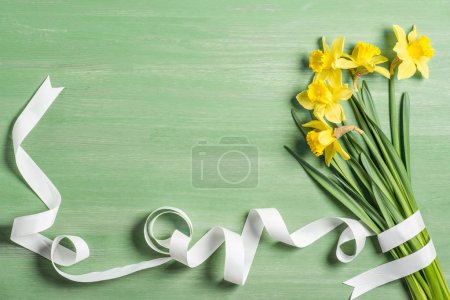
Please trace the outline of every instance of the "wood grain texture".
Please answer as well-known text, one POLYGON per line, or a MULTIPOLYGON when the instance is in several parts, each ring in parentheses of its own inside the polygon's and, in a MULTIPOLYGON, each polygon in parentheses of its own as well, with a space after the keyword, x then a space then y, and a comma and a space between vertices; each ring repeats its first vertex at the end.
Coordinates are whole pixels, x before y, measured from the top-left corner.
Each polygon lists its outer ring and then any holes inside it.
MULTIPOLYGON (((8 238, 13 217, 43 211, 44 206, 15 173, 10 136, 11 124, 46 75, 51 74, 54 86, 66 86, 65 90, 23 145, 61 191, 63 202, 56 223, 45 235, 72 234, 82 236, 90 244, 92 257, 68 270, 74 273, 100 270, 156 257, 145 245, 141 236, 143 220, 151 210, 163 205, 172 205, 187 211, 194 223, 196 240, 212 226, 222 225, 239 232, 249 208, 277 207, 292 230, 319 217, 334 215, 351 216, 318 189, 281 146, 297 143, 298 135, 289 114, 292 97, 309 82, 310 76, 302 62, 310 51, 316 48, 318 38, 324 34, 330 39, 345 34, 349 47, 358 40, 375 43, 388 53, 392 47, 391 24, 397 23, 405 27, 415 24, 430 37, 437 54, 430 63, 431 77, 428 81, 415 78, 398 84, 397 91, 407 90, 411 93, 413 186, 448 279, 450 275, 450 202, 448 198, 450 173, 447 158, 450 151, 450 51, 450 6, 448 1, 357 1, 144 1, 2 1, 0 5, 0 129, 2 158, 0 172, 0 299, 138 299, 142 298, 165 299, 259 299, 263 298, 298 299, 346 299, 352 290, 341 282, 386 260, 371 242, 356 261, 345 265, 334 262, 331 254, 338 233, 333 233, 306 249, 296 250, 276 244, 264 235, 246 286, 231 286, 222 281, 223 249, 197 269, 191 270, 176 264, 142 272, 118 280, 92 284, 70 283, 57 276, 48 261, 10 243, 8 238), (202 138, 216 144, 222 136, 244 136, 259 149, 259 182, 255 189, 194 189, 191 183, 191 150, 202 138)), ((387 82, 378 76, 368 78, 383 124, 387 128, 387 82)), ((401 282, 394 282, 365 295, 360 299, 408 299, 401 282)))

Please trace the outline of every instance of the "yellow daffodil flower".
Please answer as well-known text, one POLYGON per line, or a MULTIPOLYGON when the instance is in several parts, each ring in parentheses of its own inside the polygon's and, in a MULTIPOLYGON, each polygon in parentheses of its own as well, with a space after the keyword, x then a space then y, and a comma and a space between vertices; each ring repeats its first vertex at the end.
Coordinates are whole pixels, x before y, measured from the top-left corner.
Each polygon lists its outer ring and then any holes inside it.
POLYGON ((415 74, 417 69, 421 73, 423 77, 428 78, 429 76, 428 62, 432 57, 434 53, 434 49, 431 47, 429 38, 425 36, 418 37, 418 35, 415 25, 407 37, 404 30, 399 25, 393 25, 393 30, 397 38, 397 42, 393 50, 397 53, 397 57, 401 62, 398 67, 398 80, 409 78, 415 74))
POLYGON ((306 134, 306 139, 307 143, 311 149, 312 152, 317 156, 325 155, 325 162, 327 166, 329 166, 334 155, 338 153, 346 160, 350 159, 349 153, 345 152, 339 143, 337 138, 334 134, 333 128, 330 127, 327 123, 322 120, 314 120, 302 125, 305 127, 314 128, 306 134))
POLYGON ((309 110, 313 110, 314 114, 317 118, 321 118, 325 117, 328 121, 335 123, 339 123, 345 120, 344 111, 340 103, 341 100, 348 100, 352 95, 352 91, 347 84, 342 85, 342 83, 334 84, 333 81, 328 82, 316 79, 308 86, 308 89, 298 94, 296 98, 300 105, 309 110))
POLYGON ((361 75, 365 73, 371 73, 376 72, 386 77, 386 78, 390 78, 390 74, 388 69, 377 65, 388 61, 387 57, 382 56, 379 48, 371 44, 360 42, 358 42, 354 48, 351 55, 343 54, 345 58, 341 58, 336 62, 336 66, 343 69, 363 69, 355 71, 361 75))
POLYGON ((336 65, 336 61, 342 56, 344 45, 344 37, 337 38, 333 41, 330 49, 326 42, 325 37, 322 37, 322 42, 323 50, 317 50, 313 51, 310 55, 309 62, 309 67, 316 73, 315 78, 321 80, 328 80, 336 85, 340 84, 342 80, 342 73, 340 69, 336 65))

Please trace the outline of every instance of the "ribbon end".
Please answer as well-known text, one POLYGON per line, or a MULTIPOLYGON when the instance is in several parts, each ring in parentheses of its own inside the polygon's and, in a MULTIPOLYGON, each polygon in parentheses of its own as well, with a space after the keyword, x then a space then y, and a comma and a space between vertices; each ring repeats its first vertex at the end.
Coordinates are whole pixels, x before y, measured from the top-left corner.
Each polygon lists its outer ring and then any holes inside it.
POLYGON ((54 88, 52 87, 53 90, 58 94, 60 94, 62 91, 63 89, 64 91, 64 87, 60 87, 54 88))
POLYGON ((365 293, 363 292, 358 290, 358 288, 354 285, 352 285, 349 281, 351 280, 349 280, 342 283, 353 288, 351 295, 349 296, 349 300, 351 300, 355 299, 365 293))
POLYGON ((58 94, 61 93, 64 88, 65 87, 52 87, 51 81, 50 79, 50 75, 47 75, 46 79, 45 79, 43 84, 41 85, 46 86, 47 86, 52 90, 58 94))

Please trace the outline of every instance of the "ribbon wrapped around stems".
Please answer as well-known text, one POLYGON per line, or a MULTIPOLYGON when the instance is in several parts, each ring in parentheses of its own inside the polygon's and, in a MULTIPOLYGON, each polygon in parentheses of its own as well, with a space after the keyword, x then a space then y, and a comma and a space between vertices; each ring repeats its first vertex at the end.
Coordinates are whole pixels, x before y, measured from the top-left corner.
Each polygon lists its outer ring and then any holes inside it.
MULTIPOLYGON (((192 222, 182 210, 172 207, 162 207, 152 212, 147 219, 144 229, 144 237, 149 246, 157 252, 168 256, 99 272, 94 272, 78 275, 69 274, 59 269, 58 265, 69 266, 87 258, 89 254, 89 247, 82 237, 63 235, 57 237, 52 241, 40 233, 53 226, 61 201, 61 196, 58 190, 20 145, 36 125, 63 89, 52 87, 48 76, 15 122, 12 135, 16 163, 19 171, 30 187, 49 209, 47 211, 15 218, 11 234, 12 241, 50 260, 58 274, 70 280, 80 282, 92 282, 108 280, 124 276, 142 270, 155 267, 171 261, 177 261, 191 268, 198 266, 206 260, 224 243, 226 251, 225 255, 224 280, 241 285, 245 284, 264 228, 273 240, 299 248, 307 247, 344 223, 346 228, 341 234, 337 243, 336 256, 339 261, 346 263, 351 261, 363 250, 366 238, 375 234, 359 221, 349 218, 327 217, 316 220, 290 233, 287 228, 279 212, 274 208, 253 209, 248 213, 241 235, 222 227, 213 227, 202 238, 189 248, 193 231, 192 222), (175 230, 169 239, 158 239, 153 231, 159 217, 172 213, 182 219, 189 228, 189 235, 175 230), (346 254, 340 247, 348 241, 355 241, 355 251, 353 255, 346 254), (74 244, 75 252, 59 244, 66 238, 74 244)), ((420 270, 432 263, 437 256, 431 239, 426 246, 411 255, 380 265, 344 282, 354 288, 351 300, 381 285, 404 277, 420 270)), ((418 211, 401 223, 383 232, 377 236, 382 252, 386 252, 404 243, 419 234, 425 227, 421 214, 418 211)))

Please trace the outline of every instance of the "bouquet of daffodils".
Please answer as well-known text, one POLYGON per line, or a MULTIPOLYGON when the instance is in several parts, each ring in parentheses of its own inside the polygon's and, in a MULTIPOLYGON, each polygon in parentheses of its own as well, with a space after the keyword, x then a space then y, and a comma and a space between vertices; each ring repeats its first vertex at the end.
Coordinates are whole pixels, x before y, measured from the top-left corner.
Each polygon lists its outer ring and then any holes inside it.
MULTIPOLYGON (((430 77, 427 63, 434 53, 427 36, 419 36, 415 27, 408 34, 397 24, 393 28, 397 41, 393 49, 397 56, 390 62, 389 69, 379 65, 389 62, 386 57, 382 56, 379 48, 368 43, 358 42, 350 55, 343 52, 344 46, 344 38, 336 38, 330 47, 322 37, 322 50, 315 50, 310 54, 309 65, 314 73, 314 78, 305 90, 299 93, 296 98, 303 108, 310 111, 312 120, 304 123, 296 111, 292 111, 294 119, 314 155, 318 157, 323 156, 325 161, 323 172, 313 167, 297 154, 288 148, 311 177, 321 186, 344 205, 375 233, 378 234, 398 224, 416 212, 418 207, 412 191, 410 175, 409 124, 409 97, 407 93, 403 93, 398 114, 394 88, 395 77, 400 80, 412 77, 418 70, 424 78, 430 77), (360 84, 361 76, 375 72, 387 78, 389 82, 390 140, 381 129, 378 115, 370 92, 367 85, 364 81, 360 84), (356 123, 347 123, 341 102, 348 100, 356 123), (342 70, 348 70, 353 80, 353 89, 342 82, 342 70)), ((412 299, 450 299, 450 293, 437 257, 429 266, 422 270, 405 277, 412 299)), ((425 246, 430 239, 427 231, 423 230, 419 235, 389 252, 394 260, 410 255, 425 246)))

